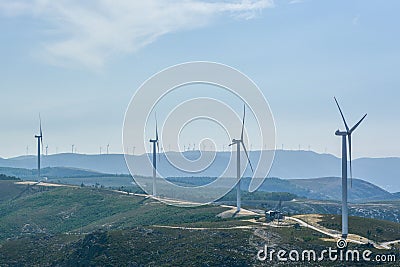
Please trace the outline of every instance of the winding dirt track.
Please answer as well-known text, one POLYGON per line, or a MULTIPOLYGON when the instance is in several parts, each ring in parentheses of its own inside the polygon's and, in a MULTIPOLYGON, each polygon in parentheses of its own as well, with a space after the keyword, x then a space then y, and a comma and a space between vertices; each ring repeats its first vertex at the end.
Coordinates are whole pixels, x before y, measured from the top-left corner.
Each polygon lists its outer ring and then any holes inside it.
MULTIPOLYGON (((189 227, 179 226, 157 225, 153 225, 154 227, 175 229, 190 230, 219 230, 242 229, 254 229, 256 225, 261 226, 286 227, 269 223, 265 223, 259 222, 253 219, 242 220, 252 223, 254 225, 248 225, 225 227, 189 227)), ((334 230, 328 229, 317 224, 313 225, 306 222, 298 218, 286 216, 284 220, 291 220, 298 223, 302 226, 313 230, 328 236, 336 240, 341 239, 341 234, 334 230)), ((369 243, 373 245, 376 249, 390 249, 391 245, 395 244, 400 243, 400 240, 396 240, 379 243, 373 241, 361 236, 353 234, 349 234, 346 240, 353 243, 360 244, 365 244, 369 243)), ((250 210, 242 209, 240 213, 237 214, 235 213, 236 207, 232 206, 222 205, 220 207, 229 208, 229 210, 222 212, 219 216, 224 218, 229 217, 236 217, 254 215, 263 215, 250 210)), ((77 187, 77 186, 66 185, 62 184, 54 184, 43 182, 38 182, 24 181, 22 182, 15 182, 21 184, 27 184, 45 186, 54 186, 77 187)), ((151 198, 157 200, 161 200, 152 196, 144 194, 128 193, 128 195, 133 195, 146 198, 151 198)), ((180 202, 179 200, 174 200, 168 199, 168 200, 177 204, 185 205, 190 204, 199 204, 197 203, 180 202)), ((123 194, 127 194, 127 192, 114 190, 112 191, 117 192, 123 194)))

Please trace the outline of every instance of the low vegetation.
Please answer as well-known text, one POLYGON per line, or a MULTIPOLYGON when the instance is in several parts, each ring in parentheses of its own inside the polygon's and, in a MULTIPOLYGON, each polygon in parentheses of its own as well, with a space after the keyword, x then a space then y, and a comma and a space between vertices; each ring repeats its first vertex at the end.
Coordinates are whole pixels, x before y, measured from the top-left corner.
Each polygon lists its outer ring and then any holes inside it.
MULTIPOLYGON (((334 240, 326 240, 324 235, 299 225, 279 228, 257 224, 238 218, 221 219, 217 215, 228 209, 214 205, 210 205, 194 208, 180 208, 166 205, 148 198, 113 191, 105 188, 88 186, 62 187, 45 187, 37 185, 30 186, 18 184, 13 181, 0 181, 0 193, 10 192, 8 199, 0 202, 0 266, 107 266, 112 265, 129 266, 261 266, 265 263, 257 261, 256 256, 259 249, 267 245, 277 250, 282 249, 314 249, 318 251, 335 246, 334 240), (21 190, 28 189, 28 193, 20 195, 21 190)), ((392 225, 385 222, 371 220, 367 222, 374 228, 378 227, 387 228, 392 225)), ((262 195, 281 200, 285 196, 290 199, 290 195, 274 195, 262 195)), ((390 237, 389 229, 384 229, 381 236, 390 237)), ((356 222, 359 226, 353 231, 361 231, 362 219, 356 222)), ((327 217, 320 223, 336 223, 327 217)), ((323 266, 337 266, 337 263, 324 262, 323 266)), ((299 266, 298 262, 288 262, 288 266, 299 266)), ((251 216, 245 219, 257 218, 261 216, 251 216)))
POLYGON ((0 179, 1 181, 8 180, 15 180, 13 181, 17 180, 21 180, 20 179, 14 176, 8 176, 4 174, 0 174, 0 179))
MULTIPOLYGON (((380 220, 366 218, 351 216, 349 216, 349 232, 362 236, 366 237, 375 241, 382 242, 394 240, 400 240, 400 223, 398 223, 380 220)), ((337 215, 321 215, 321 221, 317 223, 327 228, 336 230, 341 231, 341 216, 337 215)))

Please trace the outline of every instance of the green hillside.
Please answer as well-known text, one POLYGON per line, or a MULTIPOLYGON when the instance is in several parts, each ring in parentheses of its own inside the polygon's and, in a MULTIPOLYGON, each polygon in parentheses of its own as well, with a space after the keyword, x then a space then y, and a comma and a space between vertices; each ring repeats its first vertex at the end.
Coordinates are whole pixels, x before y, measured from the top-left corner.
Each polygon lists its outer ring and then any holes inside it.
POLYGON ((101 229, 121 229, 128 227, 158 224, 177 224, 201 221, 217 221, 216 215, 227 209, 214 206, 206 206, 189 209, 185 209, 172 206, 168 206, 152 200, 141 197, 126 195, 103 189, 84 187, 60 187, 19 198, 13 201, 4 202, 0 204, 0 240, 12 237, 39 233, 54 234, 72 232, 88 232, 101 229))
MULTIPOLYGON (((318 251, 335 246, 335 242, 323 234, 295 224, 290 224, 284 227, 274 227, 263 224, 264 219, 257 215, 240 218, 221 218, 217 215, 229 208, 211 205, 194 208, 180 208, 166 205, 143 196, 120 193, 106 189, 90 187, 45 187, 37 185, 18 185, 11 181, 4 181, 0 188, 0 193, 13 190, 18 196, 21 189, 30 188, 29 193, 8 199, 0 202, 0 266, 183 266, 264 266, 256 258, 257 251, 266 244, 276 249, 314 249, 318 251)), ((389 233, 388 229, 397 229, 398 224, 370 220, 389 233)), ((324 261, 322 266, 338 266, 337 263, 324 261)), ((288 262, 288 266, 308 266, 297 262, 288 262)), ((350 244, 351 248, 365 248, 365 246, 350 244)), ((386 266, 397 266, 395 262, 386 266)), ((374 253, 379 252, 371 248, 374 253)), ((384 253, 396 253, 390 251, 384 253)))

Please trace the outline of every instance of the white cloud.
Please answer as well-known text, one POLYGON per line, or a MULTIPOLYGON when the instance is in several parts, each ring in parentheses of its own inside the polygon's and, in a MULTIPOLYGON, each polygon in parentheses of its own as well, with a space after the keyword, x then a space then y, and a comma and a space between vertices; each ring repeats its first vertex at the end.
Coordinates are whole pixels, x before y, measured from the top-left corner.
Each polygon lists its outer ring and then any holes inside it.
POLYGON ((254 17, 262 10, 274 6, 273 0, 258 0, 224 1, 215 2, 195 0, 148 0, 142 1, 120 0, 101 0, 97 1, 61 0, 56 1, 42 0, 30 0, 4 1, 0 0, 0 12, 9 16, 25 15, 48 22, 50 26, 53 40, 44 43, 42 54, 56 64, 77 64, 92 68, 98 68, 103 66, 109 58, 116 54, 125 54, 134 52, 154 41, 159 37, 169 33, 206 26, 216 17, 220 15, 227 15, 242 19, 250 19, 254 17))
POLYGON ((288 3, 291 4, 298 4, 303 3, 306 1, 304 0, 292 0, 288 3))

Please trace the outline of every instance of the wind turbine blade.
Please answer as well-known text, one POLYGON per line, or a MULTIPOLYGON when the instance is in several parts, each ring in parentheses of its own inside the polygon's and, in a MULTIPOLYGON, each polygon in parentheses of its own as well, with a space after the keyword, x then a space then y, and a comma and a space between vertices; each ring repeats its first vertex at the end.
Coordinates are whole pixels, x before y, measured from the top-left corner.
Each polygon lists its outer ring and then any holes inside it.
POLYGON ((39 112, 39 133, 41 137, 42 135, 42 129, 41 120, 41 116, 39 112))
POLYGON ((241 143, 243 147, 245 153, 248 160, 248 162, 250 166, 252 172, 254 173, 254 171, 249 157, 248 153, 244 144, 242 140, 241 143))
POLYGON ((155 113, 155 121, 156 125, 155 132, 156 137, 155 139, 158 143, 158 131, 157 118, 155 113))
POLYGON ((351 134, 360 124, 365 118, 367 115, 368 114, 365 114, 358 123, 351 128, 349 132, 351 134))
POLYGON ((43 140, 42 136, 43 138, 42 130, 41 117, 39 112, 39 128, 40 134, 39 136, 41 144, 42 153, 43 155, 43 140))
POLYGON ((334 99, 336 103, 342 117, 345 127, 347 132, 349 132, 349 128, 347 124, 344 116, 342 111, 336 98, 334 96, 334 99))
POLYGON ((156 143, 157 145, 158 161, 160 161, 160 149, 158 140, 158 138, 156 143))
POLYGON ((352 177, 353 179, 352 174, 352 148, 351 133, 348 135, 349 151, 349 158, 350 170, 351 186, 352 188, 352 177))
POLYGON ((245 105, 244 103, 243 110, 243 116, 242 125, 241 136, 241 140, 243 140, 244 130, 245 116, 245 105))

